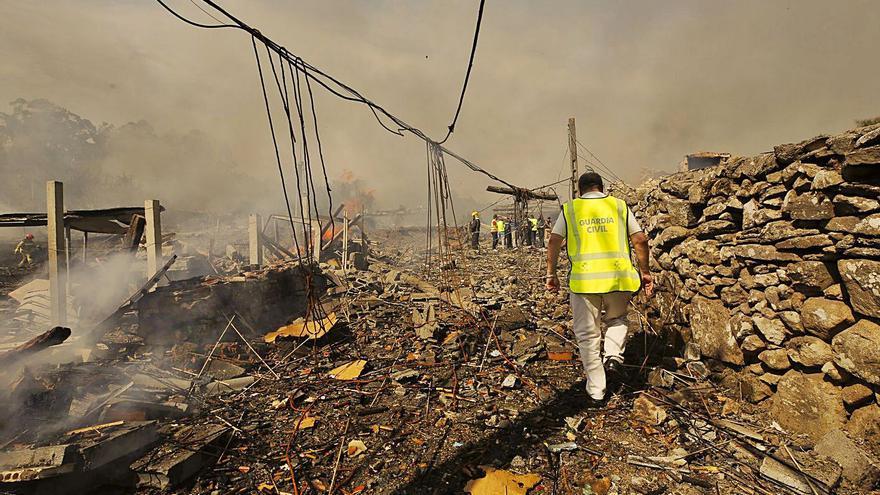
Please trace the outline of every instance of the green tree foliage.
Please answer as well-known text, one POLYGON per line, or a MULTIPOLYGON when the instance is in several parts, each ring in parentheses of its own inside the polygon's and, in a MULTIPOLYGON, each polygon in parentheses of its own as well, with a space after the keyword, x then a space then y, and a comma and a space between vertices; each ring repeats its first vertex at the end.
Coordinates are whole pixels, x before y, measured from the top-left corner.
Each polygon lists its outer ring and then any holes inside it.
MULTIPOLYGON (((142 205, 145 198, 158 198, 174 209, 194 211, 254 211, 255 203, 266 201, 267 189, 275 200, 278 185, 272 182, 264 183, 230 160, 224 150, 200 131, 159 133, 146 121, 131 122, 117 127, 106 123, 97 126, 87 119, 49 101, 17 99, 11 103, 10 113, 0 112, 0 168, 4 177, 0 184, 0 211, 36 212, 45 210, 45 181, 60 180, 65 183, 65 203, 70 208, 78 209, 142 205)), ((268 167, 262 179, 268 182, 275 178, 268 167)))
POLYGON ((865 119, 857 119, 856 122, 857 126, 862 127, 876 124, 880 123, 880 116, 876 116, 876 117, 865 119))

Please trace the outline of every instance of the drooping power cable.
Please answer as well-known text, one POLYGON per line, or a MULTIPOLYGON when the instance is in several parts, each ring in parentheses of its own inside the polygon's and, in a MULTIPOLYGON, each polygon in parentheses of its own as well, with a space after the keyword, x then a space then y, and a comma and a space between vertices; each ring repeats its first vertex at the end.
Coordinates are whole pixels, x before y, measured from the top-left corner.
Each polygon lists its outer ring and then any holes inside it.
POLYGON ((474 37, 469 59, 469 62, 456 111, 451 123, 448 127, 448 131, 445 137, 438 143, 442 145, 447 141, 453 132, 461 111, 469 80, 472 69, 478 41, 485 2, 485 0, 481 0, 480 2, 477 20, 474 37))
MULTIPOLYGON (((177 18, 193 26, 203 28, 223 28, 236 29, 244 31, 290 62, 298 69, 303 71, 305 76, 339 98, 366 105, 382 127, 388 131, 397 135, 403 135, 404 130, 427 142, 436 142, 421 130, 407 123, 381 106, 365 97, 359 92, 345 83, 298 57, 281 45, 275 42, 256 29, 250 26, 231 14, 212 0, 201 0, 231 21, 231 24, 208 25, 189 20, 169 7, 164 0, 155 0, 177 18), (393 128, 383 121, 383 117, 392 122, 397 129, 393 128)), ((509 187, 515 187, 508 182, 441 146, 440 150, 445 154, 454 158, 469 168, 509 187)))

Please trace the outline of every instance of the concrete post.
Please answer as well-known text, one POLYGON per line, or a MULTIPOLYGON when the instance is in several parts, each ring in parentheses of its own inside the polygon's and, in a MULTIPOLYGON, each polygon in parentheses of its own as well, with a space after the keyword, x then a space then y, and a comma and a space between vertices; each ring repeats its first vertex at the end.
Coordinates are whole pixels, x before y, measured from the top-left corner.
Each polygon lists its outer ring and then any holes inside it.
POLYGON ((348 269, 349 247, 349 227, 348 212, 346 208, 343 212, 343 252, 342 267, 343 273, 347 273, 348 269))
POLYGON ((322 229, 319 221, 314 221, 311 226, 311 234, 313 235, 312 246, 312 251, 311 256, 314 263, 317 264, 319 263, 321 258, 322 244, 322 237, 321 233, 322 229))
POLYGON ((144 205, 146 222, 145 229, 145 239, 147 258, 146 277, 151 278, 164 264, 162 253, 161 207, 159 200, 146 200, 144 205))
POLYGON ((49 279, 50 309, 50 317, 52 326, 65 326, 67 322, 67 291, 66 250, 64 216, 63 183, 56 181, 47 181, 47 212, 49 279))
POLYGON ((249 265, 263 266, 263 249, 262 240, 260 236, 262 223, 260 214, 251 214, 249 218, 249 265))

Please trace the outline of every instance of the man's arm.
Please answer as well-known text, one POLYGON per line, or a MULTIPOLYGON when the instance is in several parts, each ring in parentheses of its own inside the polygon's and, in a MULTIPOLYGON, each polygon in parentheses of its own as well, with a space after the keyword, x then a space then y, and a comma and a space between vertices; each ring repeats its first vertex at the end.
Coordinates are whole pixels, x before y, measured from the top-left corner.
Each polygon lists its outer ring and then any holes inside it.
POLYGON ((547 260, 547 266, 546 287, 548 290, 555 291, 559 290, 560 284, 557 272, 557 268, 558 260, 562 245, 563 237, 555 233, 551 233, 547 250, 548 255, 547 260))
POLYGON ((649 248, 647 236, 642 232, 637 232, 630 236, 630 241, 635 251, 643 286, 647 297, 652 297, 654 288, 653 279, 650 273, 649 256, 649 248))

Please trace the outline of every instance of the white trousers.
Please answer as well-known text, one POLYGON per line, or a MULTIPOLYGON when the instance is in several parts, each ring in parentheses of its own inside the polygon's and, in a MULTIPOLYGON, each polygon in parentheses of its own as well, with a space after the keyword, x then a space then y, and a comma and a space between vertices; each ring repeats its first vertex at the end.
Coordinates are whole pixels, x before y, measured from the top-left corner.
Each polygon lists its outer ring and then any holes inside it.
POLYGON ((622 361, 626 343, 627 331, 627 308, 633 293, 627 292, 615 292, 607 294, 570 294, 570 302, 573 314, 573 330, 587 379, 587 392, 593 399, 603 400, 606 390, 606 378, 603 363, 611 359, 622 361), (604 322, 607 327, 604 342, 604 360, 602 354, 602 332, 600 322, 604 322))

